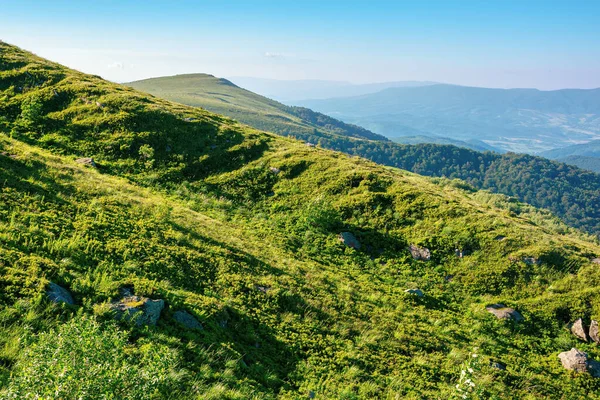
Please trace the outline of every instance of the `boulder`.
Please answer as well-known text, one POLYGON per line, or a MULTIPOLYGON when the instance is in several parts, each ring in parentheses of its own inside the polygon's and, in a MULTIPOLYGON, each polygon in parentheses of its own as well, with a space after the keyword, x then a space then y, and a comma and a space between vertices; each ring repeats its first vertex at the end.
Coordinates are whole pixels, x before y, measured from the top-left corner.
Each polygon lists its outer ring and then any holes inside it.
POLYGON ((173 315, 173 319, 180 324, 186 328, 191 329, 202 330, 203 327, 199 321, 191 314, 183 310, 178 310, 173 315))
POLYGON ((424 295, 423 291, 419 289, 408 289, 404 292, 410 294, 415 295, 418 297, 423 297, 424 295))
POLYGON ((63 302, 72 305, 75 303, 70 293, 64 288, 54 283, 50 282, 48 286, 47 293, 49 300, 55 303, 59 303, 63 302))
POLYGON ((562 364, 565 369, 572 370, 579 373, 588 373, 595 377, 600 377, 600 363, 596 361, 589 358, 587 353, 580 351, 573 347, 570 351, 560 353, 558 356, 562 364))
POLYGON ((96 168, 97 166, 97 165, 93 159, 94 158, 87 157, 83 157, 85 158, 80 158, 75 160, 76 163, 83 164, 83 165, 92 167, 96 168))
POLYGON ((523 257, 523 262, 528 265, 535 265, 540 264, 540 260, 535 257, 523 257))
POLYGON ((595 258, 590 261, 595 264, 600 264, 600 258, 595 258))
POLYGON ((600 334, 598 321, 594 320, 592 320, 589 329, 589 338, 594 342, 598 344, 600 344, 600 334))
POLYGON ((490 367, 494 369, 501 370, 506 370, 506 365, 503 363, 496 361, 494 361, 490 360, 490 367))
POLYGON ((431 254, 429 249, 424 247, 422 248, 417 246, 413 244, 409 245, 409 250, 411 254, 414 259, 419 260, 429 261, 431 258, 431 254))
POLYGON ((491 313, 495 315, 499 319, 510 319, 516 322, 519 322, 523 320, 522 316, 519 312, 512 308, 506 306, 502 304, 492 304, 487 306, 486 305, 486 310, 491 313))
POLYGON ((279 168, 273 167, 271 167, 269 168, 270 172, 271 172, 276 175, 280 173, 281 172, 279 168))
POLYGON ((588 336, 585 327, 581 318, 580 318, 575 321, 571 327, 571 332, 577 337, 582 340, 586 342, 588 341, 588 336))
POLYGON ((338 238, 345 245, 352 248, 357 249, 357 250, 361 248, 361 244, 360 243, 352 233, 348 232, 341 232, 338 238))
POLYGON ((164 307, 164 299, 154 300, 145 297, 135 296, 124 297, 124 298, 117 302, 112 304, 111 307, 116 313, 116 318, 132 322, 139 326, 140 325, 155 325, 160 317, 161 312, 164 307))

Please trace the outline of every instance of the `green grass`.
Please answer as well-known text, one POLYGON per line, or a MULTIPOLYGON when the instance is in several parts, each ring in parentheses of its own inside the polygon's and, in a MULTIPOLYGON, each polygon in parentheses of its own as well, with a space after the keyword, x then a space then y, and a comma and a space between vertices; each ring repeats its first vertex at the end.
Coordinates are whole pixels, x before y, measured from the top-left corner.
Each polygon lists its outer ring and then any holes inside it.
POLYGON ((587 235, 566 226, 550 214, 503 196, 473 190, 465 182, 427 178, 252 129, 206 111, 165 101, 51 63, 0 42, 0 153, 0 233, 0 398, 70 397, 72 393, 119 394, 118 398, 307 398, 312 393, 318 398, 456 398, 462 368, 476 366, 473 376, 480 398, 564 398, 563 392, 578 398, 598 398, 600 383, 589 376, 573 375, 562 369, 556 354, 575 346, 600 359, 597 347, 576 341, 565 326, 578 317, 600 318, 600 270, 589 260, 600 254, 600 246, 587 235), (108 305, 123 287, 133 287, 138 295, 165 299, 167 305, 156 327, 139 327, 113 321, 108 305), (497 320, 483 308, 494 301, 518 308, 526 320, 518 325, 497 320), (77 305, 50 305, 43 292, 49 280, 70 289, 77 305), (202 323, 204 331, 188 331, 171 317, 180 308, 190 312, 202 323), (427 246, 433 255, 430 262, 412 260, 407 245, 427 246), (343 231, 351 231, 362 244, 361 250, 346 248, 337 237, 343 231), (78 157, 94 157, 97 170, 74 162, 78 157), (505 372, 488 367, 489 358, 508 364, 505 372), (405 294, 405 288, 422 288, 423 299, 405 294), (478 365, 467 361, 474 350, 480 356, 478 365), (536 257, 541 263, 526 264, 523 257, 536 257), (469 253, 461 259, 454 254, 457 247, 469 253))
POLYGON ((239 87, 225 79, 206 74, 187 74, 168 77, 153 78, 129 83, 126 85, 171 101, 202 108, 233 118, 241 122, 262 130, 273 132, 283 135, 296 137, 315 142, 321 137, 358 138, 370 140, 387 141, 384 136, 378 135, 363 128, 340 121, 323 114, 301 107, 288 106, 239 87))

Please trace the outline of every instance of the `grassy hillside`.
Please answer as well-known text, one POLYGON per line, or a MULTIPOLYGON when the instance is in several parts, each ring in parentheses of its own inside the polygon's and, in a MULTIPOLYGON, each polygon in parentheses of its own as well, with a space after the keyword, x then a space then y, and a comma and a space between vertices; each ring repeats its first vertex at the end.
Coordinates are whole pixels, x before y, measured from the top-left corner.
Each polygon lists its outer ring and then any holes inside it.
MULTIPOLYGON (((301 110, 288 107, 240 88, 224 80, 201 74, 151 79, 131 84, 141 89, 165 98, 194 106, 200 106, 232 117, 258 128, 302 139, 326 148, 370 159, 381 164, 409 170, 423 175, 463 179, 477 188, 489 190, 518 198, 535 206, 548 209, 565 220, 570 225, 600 236, 600 209, 596 206, 600 195, 600 176, 571 166, 542 158, 523 155, 483 153, 450 145, 434 145, 430 144, 406 145, 397 144, 390 141, 360 140, 370 135, 361 133, 353 135, 350 127, 335 134, 330 130, 307 130, 304 125, 288 123, 274 117, 285 110, 289 122, 293 119, 289 110, 301 110)), ((322 115, 303 108, 303 121, 313 121, 312 116, 322 117, 322 115)))
POLYGON ((128 85, 142 91, 148 92, 165 99, 185 104, 204 108, 216 113, 226 115, 230 117, 259 129, 269 131, 288 136, 295 136, 304 140, 315 142, 324 135, 329 135, 387 141, 385 137, 373 133, 363 128, 347 124, 327 116, 302 107, 291 107, 241 88, 226 79, 219 78, 206 74, 190 74, 168 77, 155 78, 129 83, 128 85))
POLYGON ((585 374, 573 374, 563 369, 556 355, 575 346, 600 359, 598 347, 577 341, 566 326, 577 318, 600 318, 600 269, 590 261, 600 254, 600 245, 548 214, 506 197, 475 191, 460 181, 426 178, 255 130, 206 111, 169 102, 65 68, 0 42, 0 323, 0 398, 123 398, 284 399, 459 398, 507 398, 598 398, 600 380, 585 374), (138 326, 115 320, 109 306, 124 288, 167 303, 156 326, 138 326), (484 306, 498 301, 519 309, 525 320, 519 323, 497 320, 484 306), (69 289, 75 305, 51 304, 45 293, 50 281, 69 289), (188 330, 175 321, 175 313, 183 309, 197 318, 204 329, 188 330), (412 259, 408 245, 430 248, 430 261, 412 259), (347 247, 337 237, 342 232, 352 232, 361 244, 359 249, 347 247), (79 157, 93 157, 97 169, 76 163, 79 157), (404 292, 415 287, 424 291, 423 298, 404 292), (506 370, 494 368, 490 361, 506 364, 506 370), (462 370, 476 386, 467 385, 462 370))

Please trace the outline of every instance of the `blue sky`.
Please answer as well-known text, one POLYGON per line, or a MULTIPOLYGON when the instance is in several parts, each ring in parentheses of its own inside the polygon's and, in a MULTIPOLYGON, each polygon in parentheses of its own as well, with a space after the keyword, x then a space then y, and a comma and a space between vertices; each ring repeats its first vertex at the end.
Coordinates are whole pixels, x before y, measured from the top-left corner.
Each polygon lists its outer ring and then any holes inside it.
POLYGON ((60 1, 0 0, 0 39, 74 68, 119 82, 177 73, 204 72, 222 76, 248 76, 282 79, 313 79, 342 80, 360 83, 399 80, 428 80, 476 86, 499 87, 535 87, 544 89, 600 87, 600 1, 521 0, 453 1, 222 1, 60 1))

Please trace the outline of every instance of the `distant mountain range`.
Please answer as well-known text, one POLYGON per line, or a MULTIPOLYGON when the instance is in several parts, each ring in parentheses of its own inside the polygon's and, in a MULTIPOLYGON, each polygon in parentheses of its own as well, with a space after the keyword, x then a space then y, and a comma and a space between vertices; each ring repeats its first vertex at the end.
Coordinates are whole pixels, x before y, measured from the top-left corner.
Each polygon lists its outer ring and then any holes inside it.
POLYGON ((600 139, 600 89, 569 89, 553 91, 542 91, 534 89, 494 89, 438 84, 426 86, 389 88, 375 93, 352 97, 298 101, 298 104, 363 127, 388 137, 423 135, 428 136, 440 136, 465 141, 476 139, 503 150, 534 154, 553 149, 600 139))
POLYGON ((556 149, 541 153, 542 156, 569 164, 578 166, 578 167, 600 173, 600 140, 596 140, 585 144, 574 145, 556 149))
POLYGON ((300 100, 311 99, 324 99, 340 97, 357 96, 378 92, 385 89, 397 87, 415 87, 436 84, 436 82, 422 81, 404 81, 386 82, 362 84, 354 84, 349 82, 321 80, 282 80, 258 78, 246 77, 232 77, 228 79, 237 85, 245 88, 251 91, 288 104, 294 104, 300 100))

